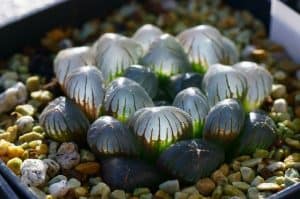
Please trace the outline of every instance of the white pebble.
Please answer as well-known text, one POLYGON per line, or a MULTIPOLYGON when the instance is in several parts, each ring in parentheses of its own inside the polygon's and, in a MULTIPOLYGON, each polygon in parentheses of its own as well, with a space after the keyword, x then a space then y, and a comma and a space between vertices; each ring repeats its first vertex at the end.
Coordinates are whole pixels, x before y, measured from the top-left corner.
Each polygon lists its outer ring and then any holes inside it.
POLYGON ((38 186, 44 184, 44 183, 46 180, 47 165, 41 160, 37 159, 27 159, 22 163, 21 170, 21 181, 26 184, 32 186, 38 186))
POLYGON ((4 112, 10 111, 12 109, 17 105, 21 104, 25 102, 27 98, 27 92, 26 88, 24 84, 20 82, 18 82, 13 86, 9 88, 2 93, 0 95, 0 114, 4 112))
POLYGON ((288 106, 286 100, 282 98, 278 99, 277 98, 274 102, 272 109, 274 112, 281 113, 286 113, 288 110, 288 106))
POLYGON ((61 181, 54 183, 49 186, 49 193, 55 197, 62 197, 68 192, 69 188, 67 185, 67 181, 65 180, 61 180, 61 181))

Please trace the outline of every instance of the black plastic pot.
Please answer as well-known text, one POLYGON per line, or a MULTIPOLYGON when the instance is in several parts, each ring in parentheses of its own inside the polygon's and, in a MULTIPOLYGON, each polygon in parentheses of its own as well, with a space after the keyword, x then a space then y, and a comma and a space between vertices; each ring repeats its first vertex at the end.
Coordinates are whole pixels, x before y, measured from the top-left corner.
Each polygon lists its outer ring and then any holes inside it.
MULTIPOLYGON (((50 29, 59 26, 70 25, 77 26, 81 24, 85 21, 94 17, 102 17, 107 15, 111 10, 129 2, 130 1, 116 0, 109 0, 109 4, 107 1, 95 0, 81 1, 83 0, 62 0, 61 2, 49 7, 46 7, 38 12, 26 15, 26 17, 20 19, 1 28, 0 29, 0 57, 5 57, 10 55, 25 46, 38 43, 40 38, 50 29)), ((27 187, 20 182, 19 178, 10 171, 0 159, 0 199, 16 199, 20 198, 25 199, 35 199, 35 196, 29 191, 27 187)), ((268 27, 270 20, 270 0, 246 0, 242 1, 238 0, 227 0, 227 3, 238 9, 247 9, 264 22, 268 27)), ((300 183, 297 183, 269 197, 271 199, 281 199, 300 198, 300 183)))

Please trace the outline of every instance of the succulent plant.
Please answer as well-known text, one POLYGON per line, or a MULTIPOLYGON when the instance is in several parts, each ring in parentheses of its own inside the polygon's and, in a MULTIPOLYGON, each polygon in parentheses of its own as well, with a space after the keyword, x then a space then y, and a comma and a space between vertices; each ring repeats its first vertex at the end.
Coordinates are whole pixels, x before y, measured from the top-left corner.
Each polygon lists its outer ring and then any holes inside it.
POLYGON ((222 36, 223 46, 225 53, 224 63, 231 64, 235 64, 239 59, 239 52, 233 41, 228 38, 224 36, 222 36))
POLYGON ((143 147, 142 155, 146 155, 146 159, 147 158, 151 159, 159 154, 169 146, 178 140, 183 139, 191 138, 193 133, 192 130, 192 120, 190 116, 184 111, 178 108, 170 106, 162 106, 158 107, 154 107, 146 108, 141 109, 134 114, 130 119, 128 123, 133 132, 136 136, 143 147))
POLYGON ((124 36, 113 33, 105 33, 95 42, 92 48, 93 55, 95 56, 96 64, 101 71, 106 82, 112 81, 115 77, 122 75, 125 69, 133 64, 137 64, 140 58, 143 54, 143 50, 141 45, 133 40, 124 36))
POLYGON ((151 166, 147 163, 141 160, 135 159, 131 159, 120 157, 116 157, 114 158, 109 158, 102 161, 102 176, 104 181, 113 189, 122 189, 127 191, 131 191, 138 187, 147 187, 152 188, 157 186, 161 181, 161 176, 157 172, 155 168, 151 166))
POLYGON ((245 74, 245 75, 247 82, 248 89, 244 100, 244 108, 248 111, 252 111, 260 106, 266 97, 271 93, 273 81, 271 74, 265 69, 261 66, 257 64, 254 62, 247 61, 243 61, 238 63, 232 66, 235 68, 235 69, 245 74))
POLYGON ((190 88, 185 89, 178 93, 175 98, 173 102, 173 106, 177 107, 185 111, 192 117, 193 127, 193 137, 196 138, 200 138, 202 131, 206 115, 208 114, 209 110, 209 106, 207 98, 198 88, 194 87, 190 87, 190 88))
POLYGON ((223 149, 216 145, 207 141, 200 139, 194 139, 190 140, 186 140, 180 141, 172 145, 168 148, 162 153, 157 161, 157 164, 160 169, 166 173, 170 174, 173 178, 178 178, 183 181, 189 183, 195 183, 201 178, 205 177, 210 176, 213 171, 224 161, 225 155, 223 149))
POLYGON ((250 112, 245 121, 244 127, 239 137, 234 145, 234 150, 236 155, 243 154, 250 154, 254 153, 256 149, 267 149, 273 144, 276 139, 276 126, 272 119, 266 114, 264 112, 260 111, 255 111, 257 112, 250 112))
POLYGON ((147 92, 151 98, 154 98, 156 96, 158 88, 158 80, 153 72, 152 72, 150 68, 139 65, 133 65, 128 68, 125 71, 123 76, 130 79, 135 81, 141 85, 147 92))
POLYGON ((87 136, 87 142, 89 146, 95 154, 97 154, 99 158, 109 156, 115 156, 119 155, 130 156, 134 156, 138 155, 138 150, 136 141, 134 136, 124 124, 110 116, 102 116, 98 119, 93 123, 92 123, 88 131, 87 136))
POLYGON ((146 24, 142 26, 133 34, 132 39, 139 43, 143 48, 144 53, 145 55, 148 51, 152 43, 164 33, 157 27, 151 24, 146 24))
POLYGON ((200 25, 185 30, 178 35, 177 37, 179 41, 182 45, 185 51, 188 55, 189 60, 192 65, 194 70, 202 73, 206 71, 212 65, 217 63, 228 64, 232 64, 236 62, 238 57, 237 50, 231 41, 223 37, 219 31, 215 28, 211 26, 207 25, 200 25))
POLYGON ((169 94, 171 98, 173 98, 181 91, 189 87, 196 87, 200 89, 202 84, 203 75, 198 73, 181 73, 183 74, 178 74, 171 77, 169 81, 166 89, 169 94))
POLYGON ((177 40, 172 36, 168 34, 163 34, 157 39, 152 43, 148 52, 141 60, 140 63, 151 68, 158 76, 162 80, 172 75, 185 72, 192 71, 186 55, 183 49, 177 40))
POLYGON ((132 115, 138 110, 145 107, 150 107, 154 105, 152 100, 144 89, 139 84, 134 81, 124 77, 119 77, 110 83, 107 88, 104 100, 104 112, 109 115, 111 115, 124 123, 132 115))
POLYGON ((238 101, 233 99, 226 99, 219 102, 213 107, 211 109, 208 114, 206 118, 204 127, 203 131, 203 135, 204 139, 209 140, 224 145, 224 146, 230 143, 237 138, 241 131, 244 124, 245 116, 244 110, 238 101))
POLYGON ((241 72, 230 66, 219 64, 214 64, 209 68, 204 77, 202 84, 203 89, 207 95, 210 106, 214 105, 218 102, 224 99, 230 98, 234 98, 242 100, 245 95, 246 95, 247 91, 247 81, 245 75, 241 72))
POLYGON ((81 144, 85 142, 86 133, 89 127, 89 121, 79 107, 70 100, 64 97, 58 97, 49 103, 47 107, 45 107, 41 114, 39 118, 40 125, 44 128, 46 135, 52 139, 60 142, 75 141, 79 144, 81 144))
POLYGON ((82 66, 87 65, 94 65, 95 61, 90 51, 90 47, 84 46, 80 47, 78 47, 68 48, 60 51, 57 55, 54 60, 54 72, 58 81, 59 84, 63 87, 66 80, 69 74, 76 69, 82 66))
POLYGON ((99 116, 103 103, 105 92, 104 85, 104 81, 101 73, 96 67, 92 66, 83 66, 73 71, 69 76, 66 81, 64 90, 67 96, 76 102, 86 114, 90 120, 95 120, 99 116))

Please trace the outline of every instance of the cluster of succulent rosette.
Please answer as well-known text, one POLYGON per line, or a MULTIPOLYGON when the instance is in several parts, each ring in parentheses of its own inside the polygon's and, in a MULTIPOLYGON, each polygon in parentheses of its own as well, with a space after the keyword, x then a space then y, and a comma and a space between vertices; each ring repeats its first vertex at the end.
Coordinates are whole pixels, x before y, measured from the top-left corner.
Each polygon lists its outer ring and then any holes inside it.
POLYGON ((175 37, 162 31, 158 28, 149 24, 143 26, 130 38, 114 33, 104 33, 92 46, 75 47, 62 50, 57 55, 54 62, 54 73, 65 95, 55 99, 45 108, 40 116, 40 122, 49 138, 60 142, 74 141, 81 145, 87 144, 102 162, 103 178, 112 188, 119 188, 130 190, 138 186, 152 186, 161 180, 161 171, 184 182, 192 183, 203 177, 210 175, 228 156, 252 153, 257 148, 269 148, 275 140, 275 124, 264 112, 258 109, 270 93, 273 81, 272 77, 264 67, 252 62, 245 61, 239 62, 239 54, 233 42, 223 36, 216 28, 206 25, 201 25, 185 30, 175 37), (234 149, 229 146, 234 144, 234 149))

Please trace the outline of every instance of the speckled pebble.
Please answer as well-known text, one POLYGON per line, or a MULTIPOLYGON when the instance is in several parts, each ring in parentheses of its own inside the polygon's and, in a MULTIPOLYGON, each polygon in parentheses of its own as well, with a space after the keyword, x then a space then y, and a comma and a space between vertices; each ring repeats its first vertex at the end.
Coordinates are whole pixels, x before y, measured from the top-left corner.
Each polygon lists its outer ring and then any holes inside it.
POLYGON ((47 166, 48 164, 47 174, 49 177, 53 177, 54 176, 59 172, 60 168, 59 164, 55 161, 56 160, 45 158, 47 159, 43 159, 43 161, 47 166))
POLYGON ((38 186, 44 184, 46 180, 47 165, 41 160, 37 159, 26 159, 23 163, 21 167, 21 181, 26 184, 32 186, 38 186))
POLYGON ((79 164, 80 160, 80 155, 78 152, 78 150, 77 145, 71 142, 64 142, 66 143, 62 143, 57 151, 56 155, 56 159, 57 161, 63 169, 70 169, 74 167, 79 164))

